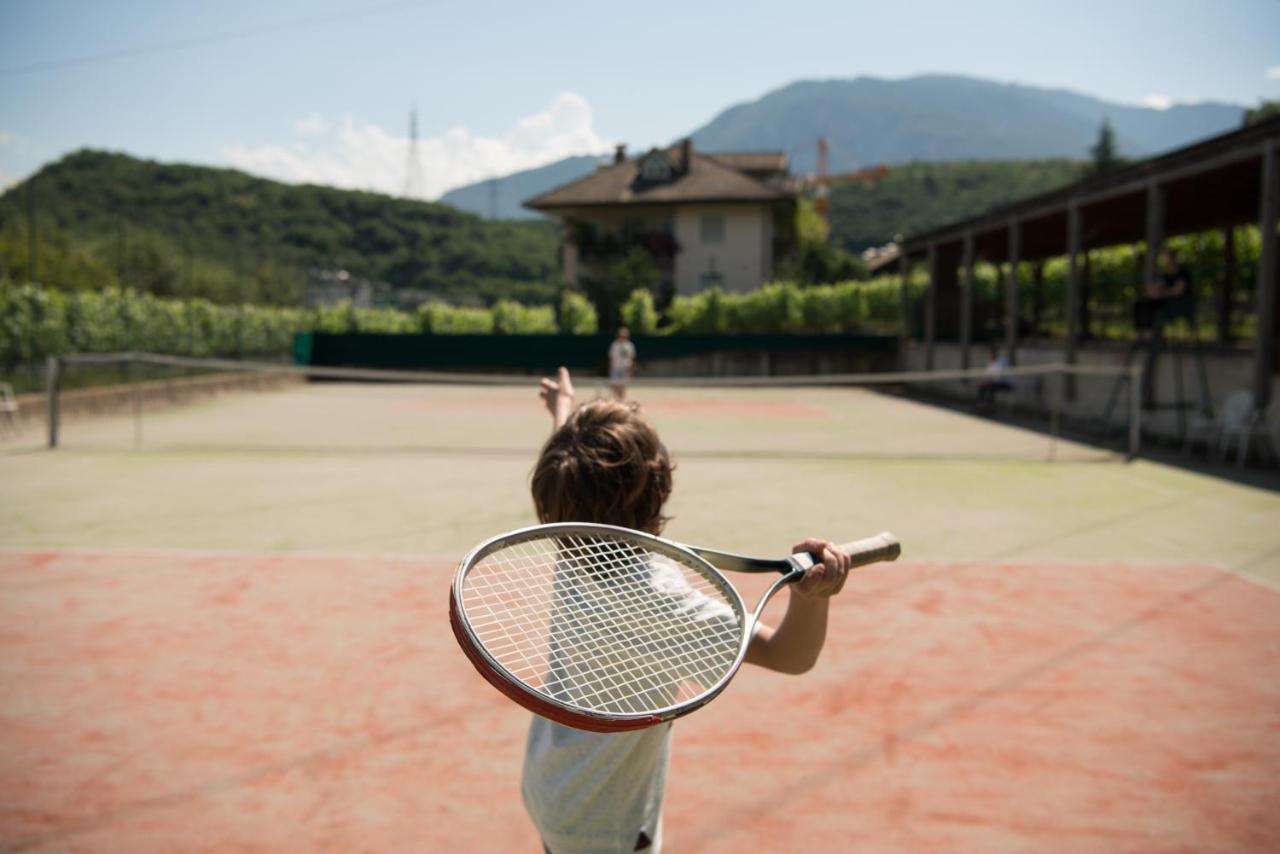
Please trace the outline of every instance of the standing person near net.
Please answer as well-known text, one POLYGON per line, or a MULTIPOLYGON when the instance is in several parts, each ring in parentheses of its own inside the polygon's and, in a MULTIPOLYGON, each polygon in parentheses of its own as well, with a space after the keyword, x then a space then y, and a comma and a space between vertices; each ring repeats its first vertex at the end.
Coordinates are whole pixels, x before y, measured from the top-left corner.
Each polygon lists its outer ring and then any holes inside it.
MULTIPOLYGON (((549 854, 578 854, 633 851, 660 852, 662 843, 662 807, 671 741, 671 722, 630 732, 602 733, 569 728, 535 715, 529 728, 522 782, 523 800, 549 854)), ((617 525, 658 535, 667 520, 662 511, 671 490, 673 466, 654 429, 640 416, 634 404, 601 399, 575 408, 570 372, 561 367, 556 380, 542 379, 540 396, 553 417, 553 431, 542 450, 532 475, 532 495, 540 522, 587 522, 617 525)), ((791 591, 785 615, 776 628, 760 623, 748 646, 745 661, 780 672, 797 674, 810 670, 824 646, 829 598, 840 592, 851 564, 848 554, 828 541, 806 538, 792 550, 809 552, 818 563, 791 591)), ((690 588, 663 588, 662 593, 710 624, 726 618, 724 607, 690 588)), ((558 662, 552 659, 548 678, 566 678, 558 662)))
POLYGON ((625 400, 627 383, 633 376, 636 357, 636 349, 630 338, 629 329, 622 325, 617 331, 615 338, 608 350, 610 384, 615 397, 619 400, 625 400))

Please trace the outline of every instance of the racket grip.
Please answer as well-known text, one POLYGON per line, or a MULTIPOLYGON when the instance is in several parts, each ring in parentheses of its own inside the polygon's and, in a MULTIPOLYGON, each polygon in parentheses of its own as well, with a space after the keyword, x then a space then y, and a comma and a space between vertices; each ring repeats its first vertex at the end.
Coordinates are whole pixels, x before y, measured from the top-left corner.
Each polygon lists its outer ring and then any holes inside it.
POLYGON ((894 535, 888 532, 883 533, 841 545, 841 549, 850 555, 852 568, 882 561, 892 561, 897 559, 901 552, 900 543, 894 535))

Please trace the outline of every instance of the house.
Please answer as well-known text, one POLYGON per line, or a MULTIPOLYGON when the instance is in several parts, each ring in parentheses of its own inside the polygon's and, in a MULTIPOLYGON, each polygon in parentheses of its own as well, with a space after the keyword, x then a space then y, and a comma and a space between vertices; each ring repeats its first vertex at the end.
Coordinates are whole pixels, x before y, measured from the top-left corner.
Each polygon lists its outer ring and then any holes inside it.
POLYGON ((797 185, 789 173, 787 156, 780 152, 705 154, 695 151, 689 139, 628 159, 623 146, 618 146, 613 162, 578 180, 525 201, 526 207, 555 216, 563 225, 562 268, 566 283, 577 284, 582 276, 600 275, 638 246, 644 248, 659 269, 659 286, 673 293, 689 294, 712 286, 735 292, 757 288, 774 277, 776 263, 788 253, 793 243, 797 185))

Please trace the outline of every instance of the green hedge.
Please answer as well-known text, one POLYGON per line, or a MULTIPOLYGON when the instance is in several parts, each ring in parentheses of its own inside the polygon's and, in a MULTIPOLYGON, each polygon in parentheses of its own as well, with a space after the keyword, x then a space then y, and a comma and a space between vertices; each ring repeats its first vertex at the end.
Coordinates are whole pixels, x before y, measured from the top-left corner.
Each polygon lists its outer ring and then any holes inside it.
MULTIPOLYGON (((0 282, 0 365, 31 363, 51 353, 141 350, 191 356, 287 356, 296 332, 410 334, 594 334, 599 330, 596 311, 581 294, 566 292, 557 311, 551 306, 529 306, 502 300, 489 309, 431 303, 413 313, 385 308, 356 308, 348 303, 310 309, 241 305, 219 305, 203 299, 168 299, 129 290, 66 291, 0 282)), ((818 333, 889 330, 896 326, 899 302, 898 277, 888 276, 876 280, 803 288, 790 283, 776 283, 748 293, 723 293, 716 290, 675 298, 663 322, 648 291, 634 291, 621 313, 638 334, 763 333, 818 333)), ((912 282, 913 293, 923 288, 923 278, 912 282)))
MULTIPOLYGON (((857 281, 801 288, 793 283, 772 283, 752 292, 726 293, 713 289, 694 295, 676 297, 668 310, 669 331, 681 333, 782 333, 883 332, 896 329, 900 310, 900 277, 891 274, 865 282, 857 281)), ((922 293, 926 284, 923 271, 915 271, 910 286, 912 296, 922 293)))
POLYGON ((8 365, 37 361, 51 353, 143 350, 196 356, 277 355, 289 353, 294 333, 305 326, 315 313, 297 309, 252 306, 219 306, 203 299, 173 300, 122 290, 64 292, 35 286, 0 283, 0 364, 8 365))
MULTIPOLYGON (((428 304, 415 313, 383 308, 358 308, 345 304, 308 309, 247 305, 227 306, 200 299, 167 299, 136 291, 116 289, 68 292, 35 286, 0 282, 0 366, 37 362, 49 354, 72 352, 110 352, 134 350, 203 357, 287 356, 296 332, 442 334, 490 333, 505 334, 551 334, 557 331, 555 313, 551 306, 529 307, 503 300, 490 309, 428 304)), ((567 315, 581 333, 595 333, 594 313, 577 304, 567 315)))

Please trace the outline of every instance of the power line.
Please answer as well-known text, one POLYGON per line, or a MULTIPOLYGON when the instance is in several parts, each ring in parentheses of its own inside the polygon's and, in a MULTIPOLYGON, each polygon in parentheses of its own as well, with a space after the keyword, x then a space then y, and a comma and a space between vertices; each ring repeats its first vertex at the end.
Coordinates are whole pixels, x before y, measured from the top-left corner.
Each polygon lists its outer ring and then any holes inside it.
POLYGON ((175 51, 195 47, 224 43, 266 34, 291 30, 374 15, 402 8, 424 4, 427 0, 398 0, 390 3, 322 16, 295 19, 288 21, 203 36, 76 57, 43 61, 21 66, 0 68, 0 77, 17 76, 32 73, 94 64, 145 55, 175 51))

